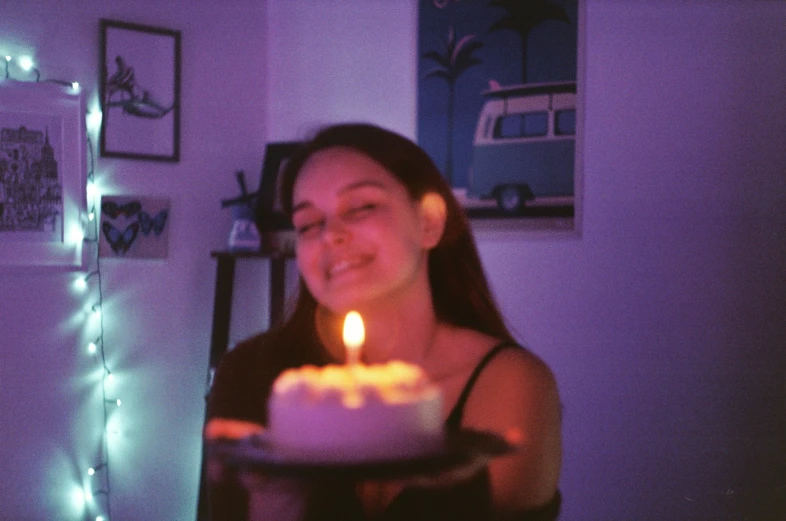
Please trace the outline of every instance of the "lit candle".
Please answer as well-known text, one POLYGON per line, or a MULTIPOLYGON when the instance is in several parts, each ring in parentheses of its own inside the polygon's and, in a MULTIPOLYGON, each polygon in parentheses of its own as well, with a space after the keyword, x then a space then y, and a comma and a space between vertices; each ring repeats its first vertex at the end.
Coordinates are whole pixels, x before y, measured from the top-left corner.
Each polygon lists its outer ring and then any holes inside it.
POLYGON ((349 365, 354 365, 358 363, 360 359, 360 351, 365 339, 365 333, 362 319, 359 313, 355 311, 350 311, 345 318, 343 330, 343 339, 346 351, 346 360, 349 365))

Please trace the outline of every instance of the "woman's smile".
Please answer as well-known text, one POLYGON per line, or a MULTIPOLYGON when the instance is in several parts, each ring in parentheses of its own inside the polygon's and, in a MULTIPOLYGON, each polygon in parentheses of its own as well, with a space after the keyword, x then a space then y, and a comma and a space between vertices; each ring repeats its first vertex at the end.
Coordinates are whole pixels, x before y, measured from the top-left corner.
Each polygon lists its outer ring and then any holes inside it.
POLYGON ((365 268, 371 264, 373 257, 367 255, 365 256, 357 256, 345 257, 335 260, 327 262, 326 278, 331 281, 342 276, 356 272, 361 268, 365 268))

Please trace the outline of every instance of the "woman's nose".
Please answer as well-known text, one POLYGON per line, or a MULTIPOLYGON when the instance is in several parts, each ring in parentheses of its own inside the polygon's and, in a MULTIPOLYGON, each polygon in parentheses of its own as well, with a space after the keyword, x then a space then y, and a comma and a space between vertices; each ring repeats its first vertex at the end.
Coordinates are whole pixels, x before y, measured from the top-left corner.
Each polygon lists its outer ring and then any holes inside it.
POLYGON ((340 244, 345 242, 349 235, 349 230, 339 217, 331 217, 326 219, 323 231, 323 240, 328 243, 335 244, 340 244))

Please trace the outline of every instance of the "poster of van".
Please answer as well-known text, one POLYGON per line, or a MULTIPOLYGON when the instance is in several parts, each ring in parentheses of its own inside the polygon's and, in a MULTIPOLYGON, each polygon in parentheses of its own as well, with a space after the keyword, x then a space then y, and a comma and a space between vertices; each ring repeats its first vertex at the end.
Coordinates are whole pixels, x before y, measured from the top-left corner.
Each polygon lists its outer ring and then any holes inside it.
POLYGON ((577 124, 577 87, 579 0, 419 0, 418 75, 418 141, 442 171, 471 218, 509 218, 574 217, 577 194, 576 150, 577 124))

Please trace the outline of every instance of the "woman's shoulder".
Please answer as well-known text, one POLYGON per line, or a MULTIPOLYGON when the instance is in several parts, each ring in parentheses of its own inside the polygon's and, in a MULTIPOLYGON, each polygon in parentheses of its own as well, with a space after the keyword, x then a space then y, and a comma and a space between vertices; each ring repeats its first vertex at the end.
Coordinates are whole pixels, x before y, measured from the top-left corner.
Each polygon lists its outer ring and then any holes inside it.
POLYGON ((278 335, 276 331, 265 331, 246 338, 240 341, 233 346, 225 353, 221 356, 221 364, 238 364, 242 365, 264 357, 270 351, 270 347, 276 344, 278 335))
POLYGON ((267 374, 276 375, 288 366, 295 364, 293 350, 285 335, 275 329, 253 335, 240 341, 222 355, 218 365, 216 377, 223 380, 241 378, 245 375, 254 375, 267 374))
MULTIPOLYGON (((472 391, 468 399, 465 417, 465 424, 479 423, 489 420, 489 416, 495 412, 505 421, 509 421, 511 411, 528 411, 528 414, 536 414, 540 411, 559 409, 559 399, 556 379, 550 367, 536 353, 513 341, 494 338, 479 332, 468 330, 460 330, 455 333, 464 340, 462 343, 476 373, 472 391)), ((527 421, 524 417, 519 421, 527 421)))
POLYGON ((515 341, 497 338, 479 331, 465 328, 453 328, 446 343, 450 346, 445 348, 454 351, 454 357, 465 358, 474 363, 470 364, 475 366, 485 359, 484 372, 488 371, 503 376, 507 374, 511 377, 525 377, 544 379, 553 378, 553 374, 548 366, 539 356, 515 341), (461 346, 457 353, 456 346, 461 346))
POLYGON ((503 376, 507 375, 514 380, 524 379, 542 385, 548 385, 555 384, 555 379, 552 371, 543 359, 526 347, 511 341, 504 341, 499 343, 500 349, 489 364, 490 372, 503 376))
POLYGON ((537 355, 528 349, 513 342, 499 342, 492 348, 495 352, 483 369, 483 373, 479 375, 477 388, 478 394, 490 396, 497 395, 499 391, 504 390, 506 394, 514 398, 552 401, 557 397, 557 386, 556 379, 550 367, 537 355))

